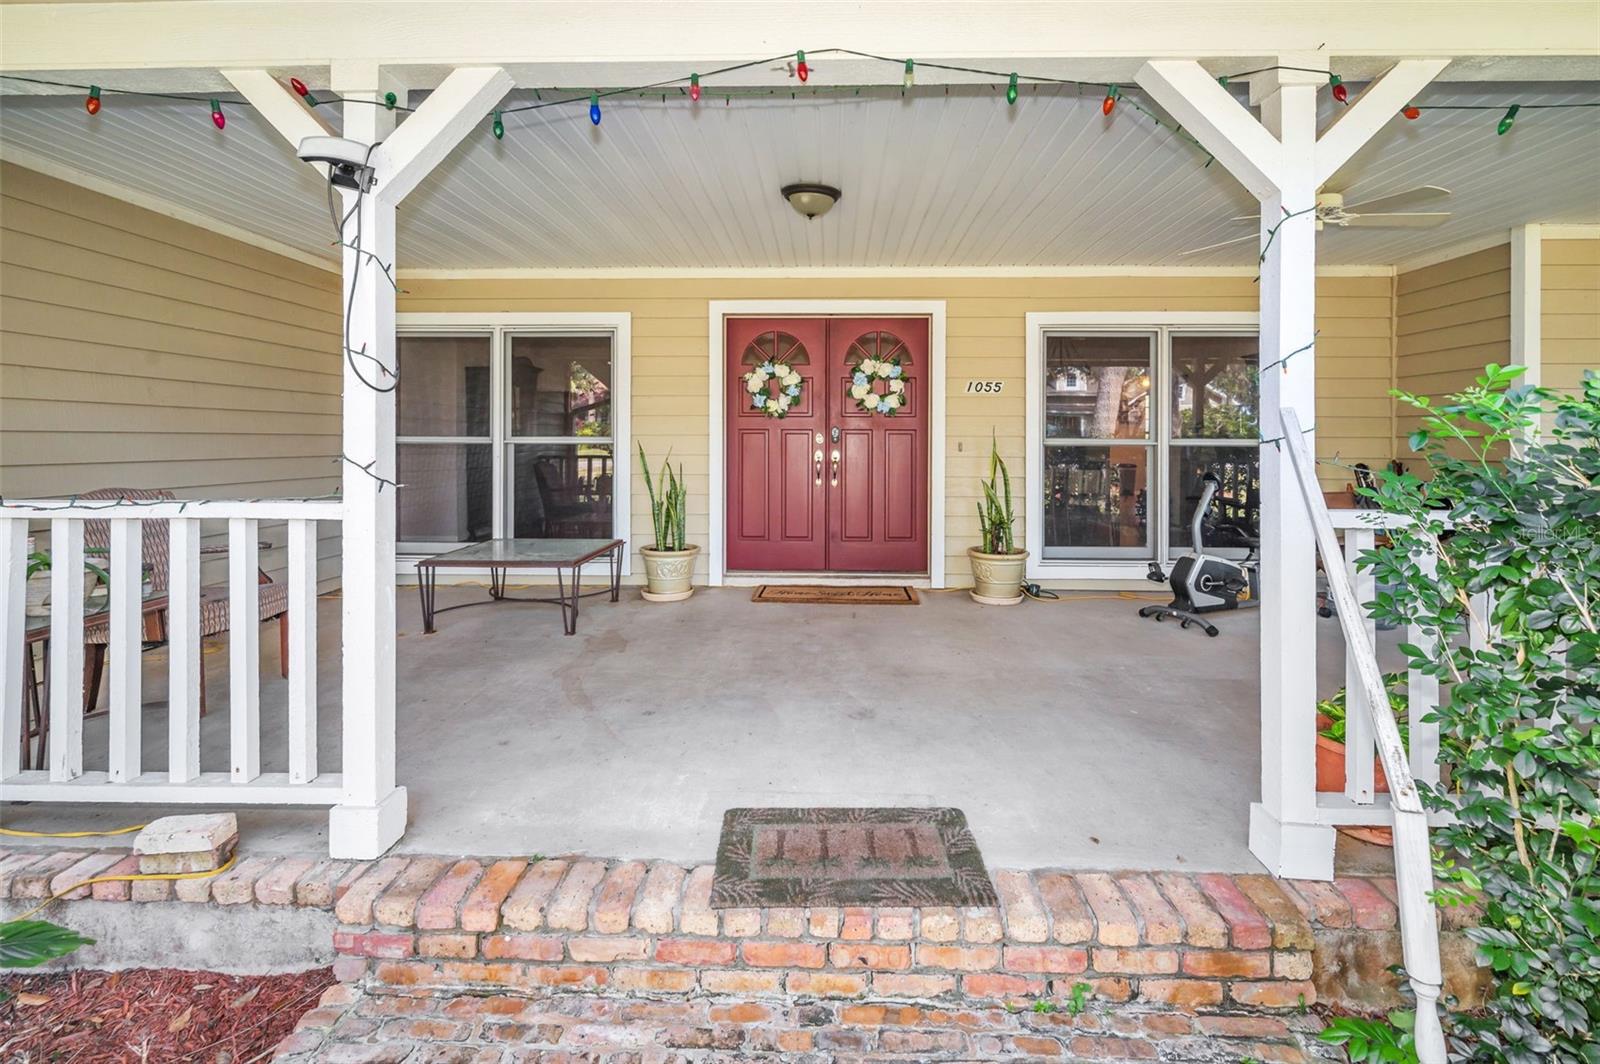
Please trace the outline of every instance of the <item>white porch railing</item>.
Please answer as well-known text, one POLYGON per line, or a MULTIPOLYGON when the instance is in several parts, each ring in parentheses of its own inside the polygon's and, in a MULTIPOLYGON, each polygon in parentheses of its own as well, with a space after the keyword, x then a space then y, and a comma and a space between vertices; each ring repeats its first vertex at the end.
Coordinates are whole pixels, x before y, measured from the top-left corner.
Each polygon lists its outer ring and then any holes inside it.
POLYGON ((1298 416, 1292 408, 1282 409, 1282 437, 1306 505, 1346 644, 1347 712, 1346 789, 1344 798, 1352 811, 1369 810, 1366 818, 1340 819, 1336 823, 1382 823, 1392 825, 1404 965, 1417 1001, 1415 1035, 1421 1064, 1444 1064, 1446 1052, 1438 1011, 1442 982, 1437 916, 1431 897, 1433 886, 1428 818, 1416 784, 1418 778, 1437 780, 1438 728, 1421 723, 1420 716, 1437 703, 1438 688, 1413 672, 1407 685, 1413 696, 1408 712, 1412 747, 1409 760, 1392 712, 1375 651, 1373 623, 1361 604, 1372 599, 1372 576, 1355 570, 1359 553, 1371 547, 1376 525, 1347 526, 1343 552, 1316 475, 1316 465, 1298 416), (1373 793, 1373 747, 1387 777, 1390 798, 1381 820, 1370 815, 1379 809, 1373 793), (1429 761, 1414 772, 1420 753, 1427 751, 1429 761))
POLYGON ((210 501, 117 503, 9 500, 0 511, 0 798, 6 801, 235 804, 336 805, 345 797, 342 773, 324 771, 317 750, 317 524, 343 520, 339 501, 210 501), (262 772, 260 693, 258 539, 261 522, 282 522, 287 532, 287 771, 262 772), (227 521, 229 765, 202 765, 200 738, 201 646, 201 521, 227 521), (102 566, 109 578, 108 628, 109 722, 106 770, 85 770, 84 700, 85 618, 85 521, 107 520, 110 550, 102 566), (48 768, 35 770, 22 763, 26 654, 32 654, 25 611, 28 525, 44 521, 49 523, 51 603, 47 634, 49 642, 48 695, 48 768), (147 772, 142 763, 144 722, 141 659, 147 614, 165 613, 168 654, 167 768, 147 772), (166 521, 170 555, 164 606, 146 602, 142 588, 144 526, 150 521, 166 521))

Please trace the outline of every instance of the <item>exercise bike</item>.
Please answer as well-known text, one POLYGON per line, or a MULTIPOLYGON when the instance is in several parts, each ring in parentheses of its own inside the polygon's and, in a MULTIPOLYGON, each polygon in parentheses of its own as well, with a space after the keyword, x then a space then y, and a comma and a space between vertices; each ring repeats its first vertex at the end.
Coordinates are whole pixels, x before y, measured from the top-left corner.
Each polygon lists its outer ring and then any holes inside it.
MULTIPOLYGON (((1198 624, 1210 638, 1219 636, 1219 629, 1201 616, 1208 613, 1252 607, 1259 603, 1258 570, 1249 557, 1240 562, 1204 553, 1203 521, 1220 486, 1220 480, 1213 472, 1204 474, 1202 494, 1191 519, 1193 551, 1177 559, 1169 579, 1157 562, 1150 562, 1147 578, 1153 582, 1170 584, 1175 599, 1168 605, 1152 605, 1141 608, 1138 615, 1160 621, 1169 617, 1179 620, 1182 629, 1198 624)), ((1253 555, 1257 542, 1253 537, 1246 537, 1253 555)))

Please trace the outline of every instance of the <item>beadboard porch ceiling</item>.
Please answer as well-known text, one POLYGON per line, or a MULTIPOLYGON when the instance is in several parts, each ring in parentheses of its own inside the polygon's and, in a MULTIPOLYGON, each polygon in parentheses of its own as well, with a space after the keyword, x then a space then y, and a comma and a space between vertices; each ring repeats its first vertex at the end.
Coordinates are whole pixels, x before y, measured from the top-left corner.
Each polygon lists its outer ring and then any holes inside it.
MULTIPOLYGON (((399 257, 401 269, 884 267, 1249 266, 1256 257, 1251 243, 1186 257, 1182 252, 1249 232, 1233 217, 1255 210, 1250 196, 1199 148, 1124 104, 1107 118, 1098 91, 1026 86, 1016 107, 1005 105, 1002 86, 954 85, 792 99, 788 92, 693 104, 679 95, 607 99, 600 126, 591 125, 585 101, 506 117, 506 139, 470 136, 400 208, 399 257), (807 223, 778 196, 782 184, 805 179, 837 185, 844 195, 830 215, 807 223)), ((1327 186, 1354 202, 1429 183, 1450 187, 1452 220, 1437 229, 1326 230, 1318 256, 1327 265, 1387 265, 1489 237, 1525 222, 1600 222, 1600 111, 1584 108, 1529 110, 1529 104, 1600 100, 1600 83, 1440 83, 1421 95, 1422 119, 1396 118, 1327 186), (1501 106, 1514 101, 1524 108, 1509 135, 1494 133, 1501 111, 1430 111, 1429 104, 1501 106)), ((93 118, 74 95, 30 95, 11 82, 0 97, 0 155, 19 163, 87 174, 334 262, 324 190, 319 180, 253 110, 222 97, 228 128, 213 129, 206 104, 112 96, 93 118)), ((534 101, 533 93, 518 90, 505 106, 534 101)))

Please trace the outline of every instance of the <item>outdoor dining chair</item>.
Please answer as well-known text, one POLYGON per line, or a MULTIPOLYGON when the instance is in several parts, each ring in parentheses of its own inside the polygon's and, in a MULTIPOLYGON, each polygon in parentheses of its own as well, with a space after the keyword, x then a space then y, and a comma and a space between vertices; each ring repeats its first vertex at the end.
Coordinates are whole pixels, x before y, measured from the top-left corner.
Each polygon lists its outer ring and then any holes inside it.
MULTIPOLYGON (((153 593, 162 594, 167 588, 169 572, 169 521, 163 519, 142 521, 142 564, 150 575, 153 593)), ((97 704, 109 638, 109 624, 100 621, 85 628, 85 713, 93 712, 97 704)), ((265 570, 259 570, 259 622, 278 620, 281 676, 287 677, 287 586, 273 581, 265 570)), ((200 632, 202 639, 230 630, 228 587, 224 584, 202 586, 200 594, 200 632)), ((173 492, 163 489, 100 488, 77 496, 84 500, 166 501, 177 498, 173 492)), ((109 520, 87 520, 84 528, 85 550, 91 553, 110 550, 109 520)), ((167 614, 164 609, 157 613, 145 633, 146 644, 167 642, 167 614)), ((226 546, 202 547, 201 554, 226 554, 226 546)), ((205 712, 204 668, 201 672, 201 713, 205 712)))

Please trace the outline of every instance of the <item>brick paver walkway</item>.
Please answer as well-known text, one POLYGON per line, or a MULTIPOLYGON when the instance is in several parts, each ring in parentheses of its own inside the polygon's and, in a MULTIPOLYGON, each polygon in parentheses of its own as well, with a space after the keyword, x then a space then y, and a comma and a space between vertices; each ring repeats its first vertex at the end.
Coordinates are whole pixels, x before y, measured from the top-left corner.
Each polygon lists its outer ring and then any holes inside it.
POLYGON ((1292 1064, 1343 1059, 1314 1038, 1320 1024, 1315 1014, 1232 1012, 1194 1014, 1142 1006, 1091 1003, 1082 1014, 889 1003, 710 996, 668 1000, 565 992, 528 996, 439 992, 421 994, 344 984, 331 988, 278 1050, 279 1062, 384 1062, 388 1064, 509 1064, 513 1062, 628 1064, 746 1060, 818 1064, 857 1061, 981 1061, 1004 1060, 1183 1062, 1187 1064, 1292 1064))

